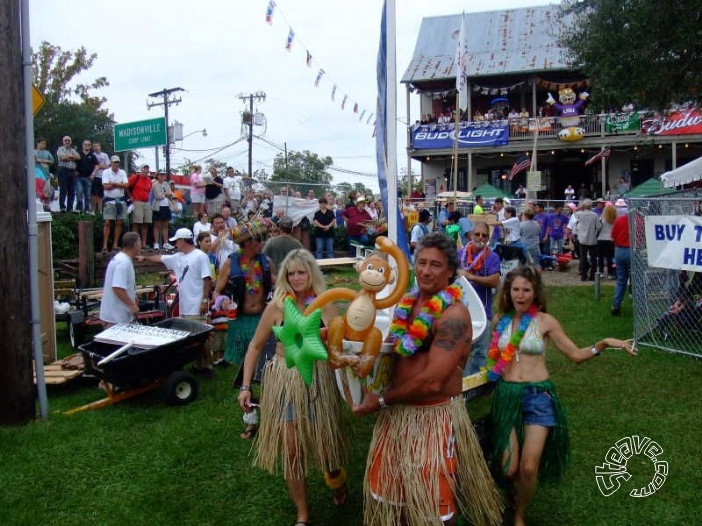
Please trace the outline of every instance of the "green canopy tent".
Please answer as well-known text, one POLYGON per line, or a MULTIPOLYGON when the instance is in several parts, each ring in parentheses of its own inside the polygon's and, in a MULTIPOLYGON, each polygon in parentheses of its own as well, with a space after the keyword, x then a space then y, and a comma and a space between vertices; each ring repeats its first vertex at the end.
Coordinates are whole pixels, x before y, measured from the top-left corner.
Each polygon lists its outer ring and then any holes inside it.
POLYGON ((515 197, 511 196, 499 189, 489 184, 485 184, 478 187, 472 191, 473 196, 481 196, 485 199, 494 199, 500 197, 510 199, 515 197))
POLYGON ((636 198, 662 195, 675 192, 675 189, 668 188, 664 188, 662 182, 656 178, 652 177, 646 181, 630 190, 623 195, 624 198, 636 198))

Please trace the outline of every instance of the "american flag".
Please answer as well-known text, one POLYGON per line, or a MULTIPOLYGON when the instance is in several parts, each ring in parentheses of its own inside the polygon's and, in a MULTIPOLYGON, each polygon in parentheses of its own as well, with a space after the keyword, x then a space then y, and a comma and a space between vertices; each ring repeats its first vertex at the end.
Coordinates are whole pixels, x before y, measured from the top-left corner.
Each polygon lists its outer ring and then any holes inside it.
POLYGON ((531 159, 526 156, 521 156, 513 165, 508 175, 508 180, 512 181, 514 177, 521 172, 531 167, 531 159))
POLYGON ((272 24, 272 20, 274 11, 276 5, 274 1, 270 0, 270 1, 267 8, 266 15, 266 22, 270 24, 272 24))
POLYGON ((611 152, 610 148, 605 148, 604 150, 600 150, 600 151, 585 162, 585 166, 589 166, 591 165, 601 158, 608 159, 611 153, 611 152))

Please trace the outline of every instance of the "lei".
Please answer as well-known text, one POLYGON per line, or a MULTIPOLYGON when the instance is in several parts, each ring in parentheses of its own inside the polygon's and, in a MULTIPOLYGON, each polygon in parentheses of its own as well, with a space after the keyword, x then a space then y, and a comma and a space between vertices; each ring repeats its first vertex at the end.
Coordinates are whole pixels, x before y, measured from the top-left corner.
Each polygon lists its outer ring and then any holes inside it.
POLYGON ((465 254, 465 265, 466 269, 471 271, 477 275, 482 269, 485 261, 490 251, 489 247, 487 245, 478 252, 477 259, 474 253, 475 246, 471 243, 466 247, 465 254))
MULTIPOLYGON (((314 300, 316 296, 314 294, 310 293, 306 298, 304 303, 304 307, 307 308, 314 300)), ((289 292, 288 291, 283 299, 283 304, 287 298, 290 298, 295 304, 297 303, 297 299, 295 295, 289 292)))
MULTIPOLYGON (((263 279, 263 273, 260 261, 257 258, 254 263, 254 272, 255 278, 252 284, 249 279, 245 279, 245 285, 247 293, 252 294, 258 294, 261 292, 263 279)), ((244 256, 243 250, 239 250, 240 258, 240 266, 245 276, 248 276, 249 262, 244 256)))
POLYGON ((538 309, 533 303, 521 317, 517 330, 513 332, 504 350, 500 351, 498 344, 501 335, 512 321, 514 317, 514 313, 504 315, 497 324, 488 352, 488 357, 486 365, 488 372, 488 379, 495 383, 502 375, 505 369, 512 361, 516 353, 530 323, 538 314, 538 309))
POLYGON ((441 291, 425 302, 411 324, 408 323, 409 317, 419 296, 419 289, 415 287, 401 299, 395 308, 393 321, 390 326, 390 333, 394 339, 394 351, 403 356, 408 357, 416 353, 428 336, 433 322, 437 318, 450 306, 462 298, 462 289, 456 285, 451 285, 445 289, 441 291))

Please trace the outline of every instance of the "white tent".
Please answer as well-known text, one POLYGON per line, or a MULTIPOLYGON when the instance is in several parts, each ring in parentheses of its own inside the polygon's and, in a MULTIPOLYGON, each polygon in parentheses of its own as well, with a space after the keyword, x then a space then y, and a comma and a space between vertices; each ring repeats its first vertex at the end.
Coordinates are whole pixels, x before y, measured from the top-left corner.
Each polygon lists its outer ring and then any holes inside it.
POLYGON ((702 157, 701 157, 674 170, 669 171, 661 175, 661 181, 664 187, 670 188, 679 186, 693 182, 702 179, 702 157))

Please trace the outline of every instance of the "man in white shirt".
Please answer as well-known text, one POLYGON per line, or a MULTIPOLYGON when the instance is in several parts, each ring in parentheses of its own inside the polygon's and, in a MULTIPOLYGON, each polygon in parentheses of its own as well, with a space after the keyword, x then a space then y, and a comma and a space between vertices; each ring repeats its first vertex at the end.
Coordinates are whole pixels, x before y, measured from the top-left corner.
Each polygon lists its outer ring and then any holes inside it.
POLYGON ((102 185, 104 190, 103 205, 103 217, 105 222, 103 229, 103 241, 102 254, 107 253, 109 236, 112 224, 115 224, 112 250, 115 251, 119 250, 118 245, 122 229, 123 222, 126 217, 126 203, 124 197, 124 192, 128 187, 128 179, 125 171, 121 169, 119 156, 113 155, 111 158, 111 167, 103 171, 102 176, 102 185))
POLYGON ((227 167, 226 173, 223 182, 223 189, 225 194, 226 200, 234 214, 237 214, 241 206, 241 178, 237 176, 233 167, 227 167))
MULTIPOLYGON (((170 270, 174 271, 178 282, 179 306, 179 317, 190 320, 205 323, 210 301, 211 281, 210 265, 208 256, 203 252, 194 246, 192 231, 186 228, 179 228, 169 242, 175 245, 177 253, 172 255, 155 255, 138 257, 137 261, 147 261, 155 263, 162 263, 170 270)), ((209 343, 207 341, 199 355, 193 368, 193 372, 202 374, 208 377, 212 377, 212 360, 209 343)))
POLYGON ((121 323, 127 323, 133 320, 139 311, 138 301, 136 296, 135 273, 132 260, 141 252, 141 237, 136 233, 130 232, 125 234, 122 240, 123 250, 114 256, 108 265, 104 282, 103 297, 101 301, 99 316, 104 328, 108 328, 113 325, 121 323))

